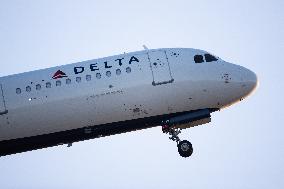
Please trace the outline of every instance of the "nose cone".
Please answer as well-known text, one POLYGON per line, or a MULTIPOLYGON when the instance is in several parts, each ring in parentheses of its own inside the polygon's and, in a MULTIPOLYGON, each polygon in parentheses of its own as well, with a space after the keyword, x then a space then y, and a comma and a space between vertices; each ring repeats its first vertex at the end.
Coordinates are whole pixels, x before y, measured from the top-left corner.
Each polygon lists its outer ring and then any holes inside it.
POLYGON ((221 108, 227 107, 242 100, 248 96, 251 95, 258 85, 258 79, 256 74, 250 70, 244 67, 235 64, 227 63, 228 64, 223 64, 228 67, 221 78, 221 83, 225 81, 225 83, 223 83, 224 89, 224 90, 218 92, 223 95, 223 99, 220 104, 221 104, 221 108))
POLYGON ((248 69, 244 68, 242 68, 241 73, 242 77, 241 81, 242 79, 242 87, 244 91, 244 96, 242 97, 246 97, 250 95, 257 88, 258 84, 258 79, 256 74, 252 71, 248 69))

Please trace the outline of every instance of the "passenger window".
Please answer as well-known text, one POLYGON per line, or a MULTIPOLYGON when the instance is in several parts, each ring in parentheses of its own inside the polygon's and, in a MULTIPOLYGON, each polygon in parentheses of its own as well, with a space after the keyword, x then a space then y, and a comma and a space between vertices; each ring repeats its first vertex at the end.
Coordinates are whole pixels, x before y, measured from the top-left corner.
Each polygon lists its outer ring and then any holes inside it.
POLYGON ((131 68, 129 67, 127 67, 126 70, 127 73, 130 73, 131 72, 131 68))
POLYGON ((76 77, 76 82, 79 83, 81 82, 81 77, 76 77))
POLYGON ((91 75, 86 75, 86 81, 91 81, 91 75))
POLYGON ((16 89, 16 94, 21 94, 21 89, 19 88, 16 89))
POLYGON ((31 92, 31 87, 29 86, 27 86, 26 89, 27 92, 31 92))
POLYGON ((71 84, 71 79, 67 78, 69 79, 66 79, 66 84, 68 84, 66 85, 71 84))
POLYGON ((61 81, 59 80, 56 81, 56 86, 61 86, 61 81))
POLYGON ((110 77, 111 76, 111 72, 109 71, 107 71, 106 74, 107 77, 110 77))
POLYGON ((46 88, 51 88, 51 83, 49 82, 46 83, 46 88))
POLYGON ((119 69, 116 70, 116 75, 120 75, 121 74, 121 70, 119 69))
POLYGON ((100 73, 96 73, 96 78, 99 79, 101 78, 101 74, 100 73))
POLYGON ((194 58, 195 63, 200 63, 204 62, 203 55, 195 55, 194 58))
POLYGON ((36 85, 36 90, 41 90, 41 85, 39 84, 36 85))
POLYGON ((214 56, 210 54, 206 54, 204 55, 205 57, 206 62, 208 62, 217 61, 218 59, 214 56))

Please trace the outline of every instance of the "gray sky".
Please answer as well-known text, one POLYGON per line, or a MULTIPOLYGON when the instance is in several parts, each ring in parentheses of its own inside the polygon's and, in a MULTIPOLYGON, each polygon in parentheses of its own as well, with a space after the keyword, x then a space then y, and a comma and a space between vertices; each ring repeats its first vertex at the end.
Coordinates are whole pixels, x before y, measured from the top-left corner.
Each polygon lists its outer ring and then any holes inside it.
POLYGON ((162 133, 160 128, 156 128, 76 143, 70 148, 62 146, 13 155, 0 158, 0 188, 25 188, 29 189, 50 188, 158 188, 168 189, 173 188, 229 188, 233 189, 242 188, 256 189, 263 188, 284 188, 284 127, 283 102, 284 90, 283 80, 284 24, 284 1, 276 0, 263 1, 231 0, 200 0, 196 1, 184 0, 145 0, 141 1, 129 0, 110 1, 64 0, 12 1, 0 1, 0 76, 28 71, 133 51, 140 50, 144 44, 151 48, 174 47, 189 47, 207 50, 227 61, 244 66, 256 72, 260 81, 260 86, 254 95, 238 104, 213 114, 212 123, 183 131, 182 138, 190 140, 195 148, 192 158, 184 159, 179 156, 175 143, 162 133))

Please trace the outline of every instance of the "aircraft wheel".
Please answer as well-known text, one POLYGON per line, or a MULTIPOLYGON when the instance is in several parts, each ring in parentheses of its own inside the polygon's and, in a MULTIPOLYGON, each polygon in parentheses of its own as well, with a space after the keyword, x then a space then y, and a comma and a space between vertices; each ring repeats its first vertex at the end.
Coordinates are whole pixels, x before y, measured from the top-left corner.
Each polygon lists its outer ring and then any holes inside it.
POLYGON ((193 152, 193 148, 191 143, 189 141, 185 140, 184 140, 180 142, 179 141, 178 147, 178 151, 180 155, 181 156, 185 158, 191 156, 193 152))

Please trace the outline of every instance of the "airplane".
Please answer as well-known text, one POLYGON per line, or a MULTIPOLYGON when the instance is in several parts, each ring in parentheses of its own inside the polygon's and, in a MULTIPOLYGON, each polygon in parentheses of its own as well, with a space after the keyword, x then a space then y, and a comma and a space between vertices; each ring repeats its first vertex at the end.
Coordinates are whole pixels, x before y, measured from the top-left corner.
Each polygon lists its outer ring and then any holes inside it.
POLYGON ((211 113, 219 111, 244 99, 254 91, 258 83, 257 75, 248 69, 225 61, 203 50, 188 48, 162 48, 158 49, 149 49, 91 60, 3 77, 0 78, 0 156, 4 156, 44 148, 65 144, 70 146, 75 142, 160 126, 163 133, 168 134, 170 139, 177 143, 178 151, 181 157, 190 157, 193 152, 192 144, 186 140, 181 140, 178 135, 185 129, 211 122, 211 113))

